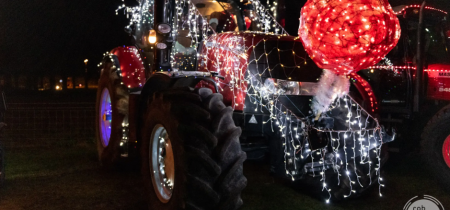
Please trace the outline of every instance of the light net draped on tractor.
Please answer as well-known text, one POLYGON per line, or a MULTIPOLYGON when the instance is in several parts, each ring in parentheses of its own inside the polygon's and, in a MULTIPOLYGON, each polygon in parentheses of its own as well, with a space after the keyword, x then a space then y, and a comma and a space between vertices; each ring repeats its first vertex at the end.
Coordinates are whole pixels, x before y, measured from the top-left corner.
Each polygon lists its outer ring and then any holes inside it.
MULTIPOLYGON (((339 177, 345 177, 350 180, 351 185, 356 185, 362 186, 376 182, 383 186, 381 177, 379 176, 382 139, 382 132, 377 120, 364 109, 375 109, 375 102, 361 106, 348 95, 336 99, 322 116, 324 118, 334 118, 336 112, 340 113, 341 118, 336 120, 342 127, 328 127, 319 125, 312 112, 299 112, 296 106, 287 107, 278 99, 291 95, 288 90, 279 88, 280 82, 275 82, 270 85, 268 79, 291 81, 297 81, 304 75, 309 74, 308 69, 313 64, 308 56, 303 49, 299 39, 288 35, 267 9, 258 0, 252 0, 244 7, 249 10, 243 12, 246 29, 251 29, 256 31, 237 31, 238 21, 231 4, 219 2, 206 2, 199 0, 176 0, 172 36, 176 39, 171 51, 171 59, 173 70, 185 71, 194 70, 218 73, 226 79, 216 78, 220 91, 224 96, 224 101, 229 103, 236 109, 245 110, 251 108, 245 106, 245 100, 242 96, 247 95, 255 112, 268 113, 270 117, 265 123, 270 123, 273 131, 278 131, 283 139, 285 166, 286 174, 294 180, 300 176, 299 171, 315 176, 319 176, 323 182, 323 190, 328 192, 331 198, 331 191, 326 184, 325 170, 335 170, 339 175, 336 182, 340 182, 339 177), (312 132, 327 136, 330 140, 325 147, 315 149, 309 144, 314 140, 310 138, 312 132), (367 183, 359 182, 362 176, 370 176, 372 167, 378 178, 367 183), (356 170, 355 165, 364 165, 369 170, 369 174, 362 174, 356 170), (305 158, 309 160, 307 164, 301 164, 305 158), (333 155, 330 162, 329 154, 333 155)), ((358 81, 358 75, 350 75, 351 80, 358 81)), ((307 90, 306 85, 304 91, 314 92, 315 87, 311 87, 307 90)), ((355 192, 351 186, 347 196, 355 192)), ((134 17, 132 21, 140 19, 134 17)), ((368 95, 374 94, 369 91, 368 95)))

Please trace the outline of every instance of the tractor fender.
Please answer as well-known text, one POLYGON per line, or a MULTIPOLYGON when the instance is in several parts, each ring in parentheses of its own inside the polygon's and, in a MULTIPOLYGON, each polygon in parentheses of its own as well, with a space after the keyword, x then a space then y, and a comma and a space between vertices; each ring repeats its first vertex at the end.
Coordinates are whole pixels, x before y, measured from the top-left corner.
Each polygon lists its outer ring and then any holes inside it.
POLYGON ((360 104, 366 111, 372 114, 377 113, 378 111, 378 104, 377 99, 370 84, 364 79, 356 73, 352 73, 349 75, 349 79, 353 80, 353 84, 356 88, 361 96, 363 101, 361 102, 364 104, 360 104))
MULTIPOLYGON (((145 128, 141 127, 145 124, 142 120, 141 115, 145 114, 148 110, 148 106, 152 103, 154 94, 157 92, 171 89, 176 88, 199 88, 204 87, 212 89, 213 93, 217 93, 217 86, 214 81, 211 77, 174 77, 167 73, 153 73, 145 83, 136 102, 137 103, 135 107, 137 111, 135 115, 138 118, 134 121, 137 123, 136 129, 141 130, 145 128)), ((136 132, 138 136, 137 136, 135 141, 139 147, 140 143, 141 145, 140 138, 141 140, 140 132, 136 132)))
POLYGON ((209 77, 203 77, 187 76, 177 77, 172 75, 168 73, 154 73, 149 77, 141 91, 140 96, 141 99, 140 104, 140 113, 145 113, 148 105, 152 102, 154 93, 165 90, 176 88, 184 88, 182 87, 191 88, 198 88, 205 87, 211 89, 214 93, 218 93, 218 88, 213 78, 209 77))
POLYGON ((139 52, 137 48, 133 46, 129 46, 125 47, 118 47, 112 50, 110 54, 113 59, 116 66, 118 67, 117 72, 122 84, 130 90, 135 89, 141 89, 144 85, 146 80, 144 63, 139 52))
POLYGON ((156 73, 151 75, 145 84, 141 91, 140 97, 141 101, 139 103, 140 108, 140 112, 138 113, 145 113, 148 106, 151 102, 153 98, 154 93, 155 93, 159 91, 165 90, 170 88, 172 79, 168 76, 169 75, 156 73))

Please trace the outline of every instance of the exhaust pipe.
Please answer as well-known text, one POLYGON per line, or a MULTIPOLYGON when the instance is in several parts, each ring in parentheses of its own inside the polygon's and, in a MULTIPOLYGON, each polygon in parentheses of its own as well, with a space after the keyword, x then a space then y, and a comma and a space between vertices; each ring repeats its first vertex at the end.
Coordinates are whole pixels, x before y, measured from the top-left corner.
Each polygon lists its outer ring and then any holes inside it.
POLYGON ((415 83, 414 102, 413 107, 413 111, 415 112, 419 112, 420 106, 422 102, 422 98, 423 94, 422 91, 423 87, 423 83, 424 59, 424 55, 423 50, 424 52, 423 35, 423 14, 426 3, 426 0, 424 0, 422 3, 419 14, 419 20, 417 36, 417 41, 418 39, 417 46, 417 63, 415 83))

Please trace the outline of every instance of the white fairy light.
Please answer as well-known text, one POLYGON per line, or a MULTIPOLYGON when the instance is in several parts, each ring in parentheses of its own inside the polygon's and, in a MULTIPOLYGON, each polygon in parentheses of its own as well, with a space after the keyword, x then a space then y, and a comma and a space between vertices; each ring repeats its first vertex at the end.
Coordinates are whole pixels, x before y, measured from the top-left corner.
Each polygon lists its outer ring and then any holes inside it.
MULTIPOLYGON (((332 190, 327 188, 330 184, 326 182, 326 159, 324 154, 328 152, 335 155, 331 165, 338 175, 338 186, 340 182, 341 170, 345 174, 351 183, 349 193, 343 197, 349 197, 354 191, 352 187, 353 183, 361 185, 358 178, 363 175, 354 171, 357 180, 352 180, 349 163, 356 165, 356 161, 367 164, 370 169, 371 162, 368 158, 369 154, 369 148, 373 148, 379 163, 382 141, 375 134, 380 132, 379 123, 349 96, 339 93, 334 101, 327 110, 338 109, 342 108, 348 112, 343 114, 347 119, 346 124, 347 130, 322 129, 313 126, 314 124, 308 115, 298 116, 291 110, 287 109, 279 100, 281 96, 285 97, 285 91, 277 87, 274 81, 274 87, 266 87, 263 75, 272 78, 273 67, 259 64, 259 60, 268 63, 270 55, 284 53, 285 49, 269 48, 265 41, 274 38, 278 39, 289 35, 276 20, 277 15, 276 10, 277 4, 276 0, 267 10, 258 0, 250 0, 256 11, 249 14, 251 19, 258 22, 259 32, 229 32, 218 34, 210 27, 207 21, 190 0, 176 0, 172 34, 175 39, 180 31, 188 31, 188 37, 191 41, 191 48, 197 49, 202 42, 204 46, 201 53, 195 52, 192 59, 177 60, 177 54, 182 52, 173 45, 170 55, 170 59, 173 69, 182 70, 197 63, 199 71, 217 72, 230 80, 214 80, 218 83, 220 92, 228 91, 232 94, 231 101, 233 108, 244 106, 245 101, 237 96, 242 93, 246 93, 251 103, 255 112, 269 112, 269 119, 261 123, 270 123, 273 131, 278 130, 283 141, 286 175, 295 181, 298 177, 299 171, 310 170, 315 175, 320 175, 323 187, 330 195, 326 202, 330 201, 332 190), (324 133, 332 137, 328 144, 332 150, 310 148, 309 142, 308 132, 312 130, 324 133), (307 168, 299 168, 297 160, 311 158, 311 166, 307 168), (352 140, 361 148, 367 147, 357 152, 354 145, 348 149, 346 142, 352 140), (257 54, 253 48, 260 47, 265 50, 261 55, 257 54), (322 170, 314 173, 314 164, 320 164, 322 170), (375 121, 375 127, 368 127, 368 118, 375 121), (250 64, 255 67, 256 73, 249 70, 250 64), (185 5, 189 7, 187 14, 183 14, 185 5), (356 152, 360 153, 360 158, 355 157, 356 152)), ((124 10, 130 20, 128 27, 135 25, 138 30, 141 24, 153 23, 153 15, 151 10, 142 12, 140 8, 151 8, 154 0, 142 0, 139 6, 133 7, 120 6, 116 11, 124 10)), ((307 65, 306 57, 300 57, 298 52, 291 50, 289 52, 296 63, 292 67, 285 64, 278 65, 283 69, 296 69, 307 65), (297 63, 297 59, 302 59, 301 63, 297 63)), ((381 190, 382 178, 378 177, 378 182, 381 190)), ((378 176, 380 167, 376 167, 378 176)))

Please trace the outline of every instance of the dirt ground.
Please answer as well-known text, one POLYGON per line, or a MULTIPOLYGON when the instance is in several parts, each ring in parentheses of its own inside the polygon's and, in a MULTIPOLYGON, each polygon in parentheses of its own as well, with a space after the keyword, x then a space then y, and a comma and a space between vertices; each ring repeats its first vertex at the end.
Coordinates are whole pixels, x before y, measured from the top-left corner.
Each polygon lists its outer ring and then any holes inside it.
MULTIPOLYGON (((71 144, 43 144, 37 147, 35 143, 32 147, 20 146, 17 142, 13 144, 4 143, 6 148, 7 172, 7 186, 0 190, 0 210, 39 209, 54 210, 89 209, 131 209, 135 210, 148 209, 143 193, 139 169, 113 172, 103 172, 98 168, 97 156, 93 140, 71 144)), ((427 194, 436 197, 445 207, 450 208, 450 197, 429 174, 422 168, 420 157, 412 156, 408 157, 392 157, 385 168, 386 187, 382 189, 383 197, 378 196, 377 188, 364 197, 339 203, 327 204, 290 187, 289 182, 285 183, 270 176, 268 172, 268 167, 265 163, 257 162, 245 162, 245 174, 248 179, 248 187, 243 191, 242 196, 244 203, 243 210, 275 209, 279 210, 324 209, 401 209, 410 198, 420 194, 427 194)))
MULTIPOLYGON (((117 209, 144 210, 148 208, 143 191, 139 169, 110 172, 106 172, 99 169, 93 134, 85 134, 92 137, 85 140, 70 138, 22 139, 0 139, 5 147, 7 164, 6 171, 7 180, 4 188, 0 189, 0 210, 10 210, 32 209, 40 210, 105 209, 112 210, 117 209)), ((393 153, 385 166, 383 176, 387 186, 382 189, 383 197, 379 197, 377 186, 367 195, 359 198, 338 203, 327 204, 320 200, 307 195, 306 190, 293 190, 291 182, 284 182, 269 176, 269 166, 263 162, 246 162, 244 166, 244 173, 248 180, 248 187, 241 193, 244 203, 243 210, 265 210, 336 209, 402 209, 406 202, 415 196, 422 194, 430 195, 440 200, 444 207, 450 208, 450 194, 444 190, 425 168, 420 156, 415 153, 408 155, 401 155, 393 153)), ((14 103, 46 101, 50 103, 54 100, 59 103, 64 102, 95 102, 95 91, 90 90, 84 93, 75 92, 71 94, 62 94, 58 97, 53 94, 38 94, 33 97, 16 93, 9 101, 14 103)), ((13 129, 12 123, 8 129, 13 129)))

